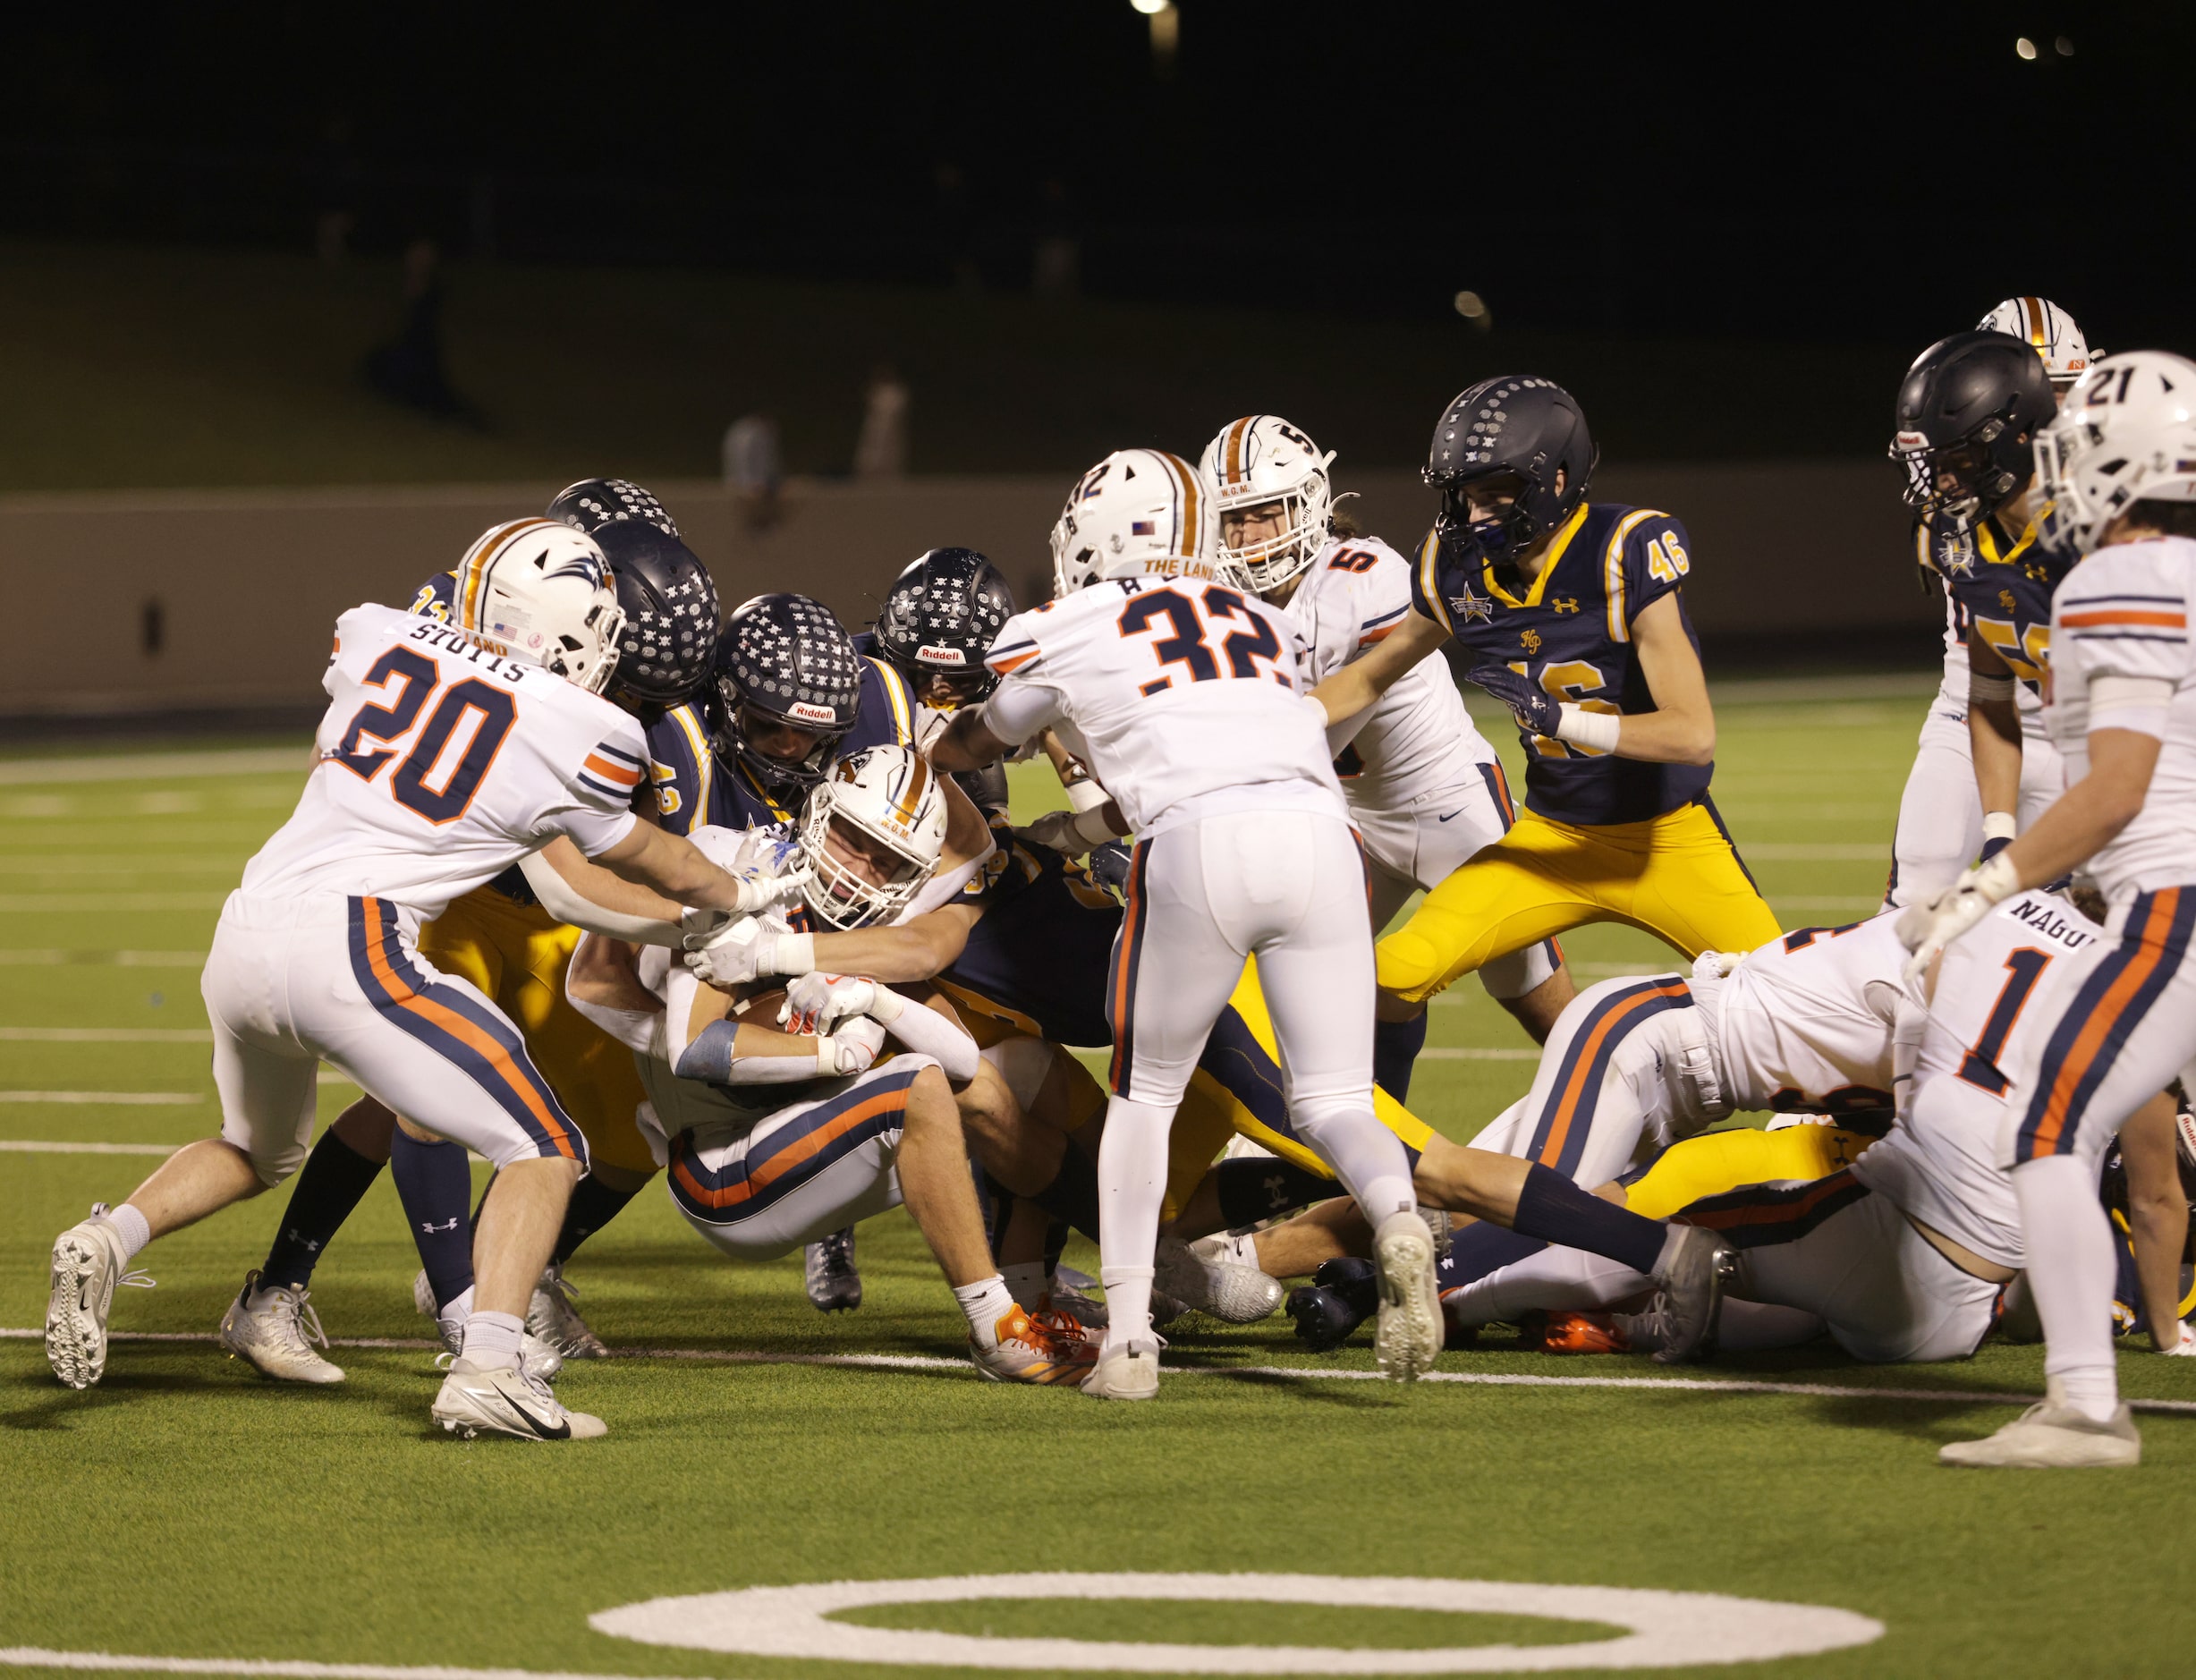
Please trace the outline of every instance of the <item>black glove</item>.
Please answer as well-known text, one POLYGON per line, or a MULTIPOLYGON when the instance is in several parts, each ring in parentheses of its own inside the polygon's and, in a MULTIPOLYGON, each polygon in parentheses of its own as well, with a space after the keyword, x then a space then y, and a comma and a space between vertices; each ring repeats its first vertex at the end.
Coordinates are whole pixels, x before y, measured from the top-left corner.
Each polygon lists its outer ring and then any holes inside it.
POLYGON ((1464 680, 1479 686, 1511 709, 1520 727, 1530 734, 1555 738, 1561 719, 1560 704, 1530 678, 1491 660, 1464 673, 1464 680))

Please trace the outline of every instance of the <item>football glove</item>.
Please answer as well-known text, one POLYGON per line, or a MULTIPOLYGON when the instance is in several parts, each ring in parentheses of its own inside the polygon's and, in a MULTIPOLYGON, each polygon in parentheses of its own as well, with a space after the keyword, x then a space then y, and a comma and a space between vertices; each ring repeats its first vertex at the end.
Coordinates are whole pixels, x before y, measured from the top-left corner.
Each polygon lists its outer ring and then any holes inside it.
POLYGON ((871 1065, 884 1043, 885 1029, 873 1020, 862 1015, 846 1020, 836 1033, 817 1038, 818 1069, 826 1076, 843 1077, 865 1072, 871 1065))
POLYGON ((905 1005, 903 998, 869 978, 811 972, 794 980, 778 1014, 778 1024, 788 1032, 826 1034, 833 1033, 838 1022, 852 1017, 870 1016, 882 1025, 896 1018, 905 1005))
POLYGON ((725 989, 769 975, 804 972, 813 966, 813 935, 787 933, 767 926, 750 915, 711 925, 707 920, 716 912, 688 911, 685 961, 687 967, 704 982, 725 989))
POLYGON ((1111 826, 1103 819, 1102 808, 1090 811, 1057 810, 1045 812, 1022 831, 1037 843, 1069 856, 1081 856, 1094 847, 1115 837, 1111 826))
POLYGON ((1895 932, 1912 955, 1903 973, 1910 983, 1918 983, 1929 966, 1946 946, 1981 920, 1996 904, 2019 889, 2019 877, 2008 859, 1999 856, 1968 870, 1927 902, 1906 907, 1895 923, 1895 932))
POLYGON ((1529 734, 1556 738, 1562 718, 1560 704, 1530 678, 1492 660, 1464 673, 1464 680, 1477 685, 1507 707, 1512 712, 1520 728, 1529 734))
POLYGON ((1096 882, 1117 894, 1124 893, 1133 861, 1133 853, 1118 840, 1093 847, 1087 861, 1088 871, 1096 882))

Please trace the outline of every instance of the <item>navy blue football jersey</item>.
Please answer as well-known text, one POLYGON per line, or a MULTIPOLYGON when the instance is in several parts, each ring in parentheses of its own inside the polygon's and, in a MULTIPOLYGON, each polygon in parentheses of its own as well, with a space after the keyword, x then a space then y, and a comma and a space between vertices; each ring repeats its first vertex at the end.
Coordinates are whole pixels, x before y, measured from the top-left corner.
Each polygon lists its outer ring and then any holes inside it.
POLYGON ((992 825, 998 849, 964 890, 963 902, 980 904, 983 911, 958 959, 938 978, 1033 1024, 1039 1035, 1056 1044, 1104 1047, 1113 1039, 1105 997, 1111 955, 1123 917, 1121 904, 1082 868, 1056 852, 1014 836, 1002 820, 992 825))
POLYGON ((2032 522, 2009 543, 1994 522, 1987 520, 1965 530, 1924 522, 1916 530, 1917 558, 1943 578, 1966 640, 1982 641, 2002 658, 2014 675, 2039 694, 2048 666, 2052 600, 2057 586, 2072 567, 2072 559, 2056 556, 2038 544, 2032 522))
MULTIPOLYGON (((1491 562, 1481 560, 1468 572, 1428 532, 1413 573, 1413 606, 1484 661, 1495 660, 1534 679, 1548 694, 1593 711, 1637 715, 1656 709, 1631 634, 1639 613, 1666 595, 1678 595, 1680 620, 1697 651, 1699 641, 1683 609, 1682 585, 1690 569, 1690 541, 1679 522, 1658 511, 1590 503, 1580 508, 1553 537, 1547 559, 1522 596, 1503 586, 1491 562)), ((1603 826, 1648 820, 1700 799, 1709 787, 1713 767, 1654 763, 1521 732, 1528 755, 1526 803, 1539 816, 1573 824, 1603 826)))
MULTIPOLYGON (((702 701, 671 708, 647 727, 657 810, 664 827, 681 835, 704 824, 745 829, 797 819, 800 810, 779 800, 733 758, 717 758, 709 747, 714 727, 702 701)), ((881 660, 865 659, 857 720, 839 748, 843 756, 878 744, 913 745, 916 704, 905 680, 881 660)))

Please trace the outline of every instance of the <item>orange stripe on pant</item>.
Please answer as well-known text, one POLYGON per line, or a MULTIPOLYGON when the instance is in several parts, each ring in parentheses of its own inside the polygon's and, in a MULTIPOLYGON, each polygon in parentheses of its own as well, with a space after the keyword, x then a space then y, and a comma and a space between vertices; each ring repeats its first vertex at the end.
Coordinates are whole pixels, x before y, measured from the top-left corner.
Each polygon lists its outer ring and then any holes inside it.
POLYGON ((1130 1067, 1132 996, 1142 914, 1143 868, 1147 855, 1148 840, 1136 847, 1127 878, 1124 912, 1120 933, 1121 945, 1109 978, 1108 1016, 1113 1031, 1113 1053, 1109 1082, 1116 1093, 1125 1095, 1132 1071, 1130 1067))
POLYGON ((1572 1072, 1558 1097, 1555 1116, 1539 1157, 1542 1165, 1561 1160, 1570 1127, 1590 1085, 1598 1084, 1592 1070, 1606 1040, 1617 1027, 1641 1008, 1663 1000, 1685 996, 1688 989, 1682 980, 1634 994, 1599 1017, 1583 1044, 1573 1052, 1572 1072))
POLYGON ((2154 894, 2135 955, 2110 986, 2076 1038, 2051 1087, 2044 1111, 2031 1144, 2031 1157, 2056 1154, 2073 1099, 2122 1013, 2163 960, 2165 938, 2171 929, 2177 909, 2181 888, 2168 888, 2154 894))
POLYGON ((569 1134, 532 1081, 526 1078, 504 1045, 459 1014, 414 990, 389 962, 381 932, 381 904, 377 898, 361 900, 371 932, 366 942, 369 964, 376 977, 401 1007, 425 1019, 477 1051, 538 1119, 562 1157, 579 1159, 569 1134))
POLYGON ((830 1146, 834 1141, 880 1113, 905 1110, 908 1087, 903 1087, 874 1095, 835 1116, 824 1125, 767 1157, 736 1183, 714 1191, 701 1185, 682 1158, 674 1163, 674 1173, 688 1194, 695 1201, 714 1209, 736 1206, 767 1190, 774 1183, 830 1146))

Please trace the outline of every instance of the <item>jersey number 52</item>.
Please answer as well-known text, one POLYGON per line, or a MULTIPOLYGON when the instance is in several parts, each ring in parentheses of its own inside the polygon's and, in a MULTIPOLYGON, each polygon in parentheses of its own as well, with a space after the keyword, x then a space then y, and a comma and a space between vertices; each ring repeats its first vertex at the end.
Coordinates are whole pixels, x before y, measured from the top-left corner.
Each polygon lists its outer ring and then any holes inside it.
MULTIPOLYGON (((513 695, 474 676, 440 689, 440 696, 391 778, 390 792, 398 803, 439 827, 462 816, 516 717, 513 695), (470 738, 445 768, 452 740, 470 726, 470 738)), ((394 745, 368 746, 366 742, 395 743, 411 732, 441 684, 441 668, 435 661, 406 647, 389 649, 368 671, 362 685, 387 691, 386 700, 363 706, 351 721, 330 759, 371 783, 399 753, 394 745)))
MULTIPOLYGON (((1277 667, 1285 654, 1270 624, 1251 609, 1239 591, 1213 584, 1192 596, 1172 587, 1133 595, 1116 621, 1122 636, 1156 635, 1152 651, 1160 666, 1181 666, 1190 683, 1267 675, 1285 686, 1293 686, 1289 673, 1277 667), (1225 627, 1215 620, 1240 620, 1247 628, 1221 635, 1225 627)), ((1140 692, 1148 696, 1173 687, 1173 675, 1161 675, 1141 684, 1140 692)))

